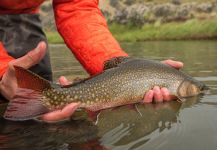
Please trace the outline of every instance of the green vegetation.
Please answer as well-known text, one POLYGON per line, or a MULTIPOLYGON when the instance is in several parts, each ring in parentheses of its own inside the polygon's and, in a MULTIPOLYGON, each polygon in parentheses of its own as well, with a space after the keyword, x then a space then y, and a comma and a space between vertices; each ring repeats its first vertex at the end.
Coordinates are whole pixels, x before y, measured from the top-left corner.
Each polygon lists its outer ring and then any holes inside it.
MULTIPOLYGON (((131 25, 124 25, 114 24, 110 25, 110 29, 113 34, 118 41, 123 42, 147 41, 150 40, 178 40, 199 39, 217 39, 217 20, 215 19, 198 20, 194 19, 195 20, 189 20, 185 22, 174 22, 162 24, 159 22, 154 23, 156 24, 147 24, 140 28, 139 27, 135 27, 131 25)), ((62 38, 57 34, 59 33, 55 33, 47 32, 48 40, 51 43, 61 43, 63 42, 62 38)))
MULTIPOLYGON (((142 2, 149 2, 162 3, 167 3, 173 1, 171 0, 137 0, 135 1, 142 2)), ((196 2, 200 3, 205 2, 213 2, 216 0, 196 0, 198 1, 192 0, 181 0, 179 1, 183 3, 190 2, 196 2)))
POLYGON ((48 42, 51 43, 55 44, 64 43, 64 41, 61 36, 60 36, 58 32, 52 32, 48 31, 50 32, 45 32, 48 39, 48 42))
POLYGON ((199 39, 212 39, 217 38, 217 19, 212 19, 214 20, 191 20, 181 23, 174 22, 170 23, 161 24, 160 22, 156 22, 155 24, 151 24, 145 25, 141 28, 136 28, 129 26, 120 25, 114 24, 110 26, 110 29, 113 34, 117 39, 119 41, 137 41, 158 40, 178 40, 199 39))

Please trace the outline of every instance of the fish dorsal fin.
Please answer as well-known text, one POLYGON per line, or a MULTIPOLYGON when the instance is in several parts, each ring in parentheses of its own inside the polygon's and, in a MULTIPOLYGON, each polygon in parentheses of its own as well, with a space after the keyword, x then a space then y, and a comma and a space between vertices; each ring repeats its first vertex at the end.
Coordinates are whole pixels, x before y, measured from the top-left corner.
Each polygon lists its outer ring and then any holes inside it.
POLYGON ((73 79, 72 83, 68 85, 64 85, 60 87, 62 88, 69 88, 73 86, 75 86, 79 84, 83 83, 87 80, 93 77, 91 76, 92 77, 83 78, 75 77, 77 78, 73 79))
POLYGON ((131 58, 122 56, 120 57, 115 57, 108 60, 104 62, 104 68, 103 69, 105 70, 116 67, 120 64, 121 64, 129 60, 131 58))

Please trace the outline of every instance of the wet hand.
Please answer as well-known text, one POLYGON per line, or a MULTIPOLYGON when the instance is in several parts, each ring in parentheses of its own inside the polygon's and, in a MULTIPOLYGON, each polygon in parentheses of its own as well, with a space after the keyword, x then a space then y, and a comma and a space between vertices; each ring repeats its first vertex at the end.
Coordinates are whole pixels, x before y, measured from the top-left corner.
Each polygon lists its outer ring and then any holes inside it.
MULTIPOLYGON (((22 57, 14 60, 9 63, 8 65, 9 65, 8 69, 4 74, 1 81, 0 82, 0 90, 2 95, 9 100, 12 100, 15 95, 17 88, 17 82, 15 74, 14 67, 12 66, 20 66, 26 69, 27 69, 35 65, 40 62, 40 61, 44 56, 46 52, 46 43, 44 42, 40 42, 35 49, 34 49, 22 57)), ((61 110, 59 110, 46 114, 41 117, 44 121, 57 121, 62 120, 71 116, 77 108, 80 105, 77 103, 73 103, 66 106, 66 107, 61 110)), ((59 80, 62 85, 66 85, 69 83, 66 78, 62 77, 59 80)))
POLYGON ((17 59, 13 60, 8 64, 9 66, 7 70, 2 77, 2 79, 0 82, 0 91, 3 96, 9 100, 10 100, 14 97, 17 87, 17 82, 13 65, 24 67, 23 68, 27 69, 33 66, 39 62, 44 56, 46 52, 46 43, 44 42, 40 42, 35 49, 34 49, 22 57, 17 59))
MULTIPOLYGON (((175 96, 171 95, 170 94, 170 93, 167 88, 163 87, 163 88, 158 87, 160 86, 156 86, 151 90, 150 90, 145 94, 143 102, 146 103, 157 102, 170 101, 176 98, 175 96)), ((165 60, 161 62, 168 65, 169 65, 177 69, 179 69, 183 67, 184 66, 182 62, 170 60, 165 60)))

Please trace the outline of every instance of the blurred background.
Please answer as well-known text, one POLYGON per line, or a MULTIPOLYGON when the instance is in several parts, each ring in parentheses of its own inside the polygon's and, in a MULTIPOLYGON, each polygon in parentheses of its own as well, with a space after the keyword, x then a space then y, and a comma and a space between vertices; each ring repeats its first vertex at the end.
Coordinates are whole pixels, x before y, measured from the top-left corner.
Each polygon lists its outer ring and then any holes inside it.
MULTIPOLYGON (((118 41, 123 42, 127 41, 128 42, 142 41, 153 40, 178 40, 201 39, 217 39, 217 0, 101 0, 99 5, 103 13, 106 18, 111 31, 118 41)), ((51 1, 46 1, 41 7, 40 11, 44 29, 48 36, 49 42, 54 43, 61 43, 64 41, 60 37, 56 31, 55 22, 53 15, 52 5, 51 1)))

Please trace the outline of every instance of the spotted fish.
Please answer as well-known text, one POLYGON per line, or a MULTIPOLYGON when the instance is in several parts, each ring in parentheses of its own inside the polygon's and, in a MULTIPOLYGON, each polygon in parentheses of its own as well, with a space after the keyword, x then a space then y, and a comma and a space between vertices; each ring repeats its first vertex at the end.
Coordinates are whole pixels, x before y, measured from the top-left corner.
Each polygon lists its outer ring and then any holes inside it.
POLYGON ((16 120, 27 120, 51 111, 63 108, 66 105, 73 102, 80 102, 80 107, 92 111, 96 111, 117 106, 141 102, 145 93, 156 85, 162 87, 168 88, 170 92, 181 100, 182 100, 186 97, 198 95, 200 93, 207 87, 202 83, 194 79, 190 76, 169 66, 156 61, 136 58, 122 57, 117 57, 105 62, 104 71, 97 75, 70 85, 62 86, 52 83, 31 72, 20 67, 15 66, 15 70, 18 84, 19 87, 16 95, 13 100, 11 100, 4 115, 5 119, 16 120))

